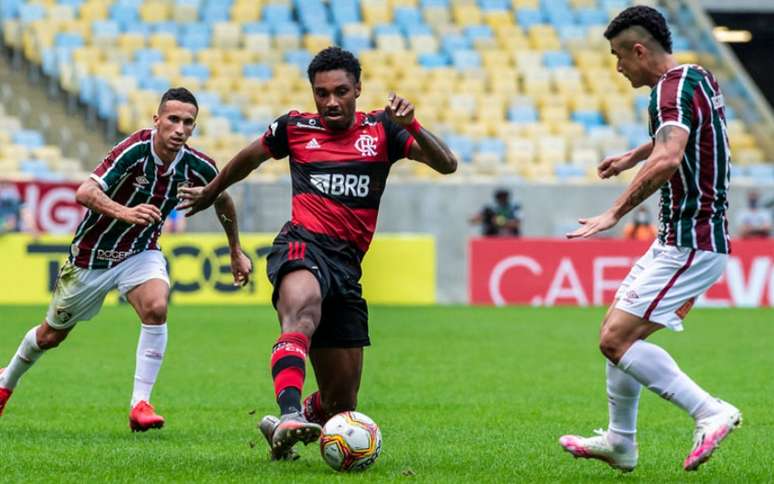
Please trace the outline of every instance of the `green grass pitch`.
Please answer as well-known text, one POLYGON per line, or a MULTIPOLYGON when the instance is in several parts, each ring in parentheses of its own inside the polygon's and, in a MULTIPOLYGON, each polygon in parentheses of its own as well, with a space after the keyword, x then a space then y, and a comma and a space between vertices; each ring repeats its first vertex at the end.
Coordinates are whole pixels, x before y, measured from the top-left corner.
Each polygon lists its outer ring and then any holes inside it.
MULTIPOLYGON (((164 430, 132 435, 126 424, 139 325, 130 307, 107 307, 93 321, 81 324, 61 347, 44 356, 22 380, 0 421, 0 481, 15 482, 208 482, 327 482, 334 480, 413 482, 757 482, 774 481, 774 415, 772 404, 774 373, 774 321, 769 310, 694 310, 687 319, 685 333, 660 332, 651 339, 668 349, 685 370, 709 391, 736 404, 744 413, 745 423, 697 473, 686 474, 680 466, 691 445, 692 423, 682 412, 646 391, 642 397, 639 422, 640 467, 625 476, 596 461, 575 460, 559 448, 557 438, 564 433, 587 433, 608 423, 603 360, 596 347, 597 329, 603 308, 582 309, 433 307, 425 308, 371 307, 372 347, 367 349, 359 409, 380 423, 384 440, 383 454, 373 468, 360 475, 336 475, 321 459, 318 446, 302 447, 299 462, 270 463, 266 446, 254 427, 262 414, 276 412, 268 367, 269 351, 278 333, 275 314, 267 307, 171 307, 169 347, 152 402, 168 420, 164 430)), ((0 366, 8 361, 25 331, 44 317, 44 307, 0 307, 0 366)), ((315 386, 310 378, 305 393, 315 386)))

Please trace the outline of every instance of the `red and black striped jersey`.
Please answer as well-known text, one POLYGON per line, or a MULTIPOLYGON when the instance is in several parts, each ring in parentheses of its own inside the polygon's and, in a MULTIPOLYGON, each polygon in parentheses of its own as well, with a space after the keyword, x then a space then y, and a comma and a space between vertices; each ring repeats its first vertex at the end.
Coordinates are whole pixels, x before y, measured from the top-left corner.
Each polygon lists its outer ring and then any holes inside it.
POLYGON ((262 143, 275 159, 289 158, 292 183, 292 223, 303 227, 310 232, 321 234, 348 242, 363 254, 367 251, 375 231, 380 201, 392 163, 408 155, 413 138, 405 129, 390 120, 386 113, 380 110, 367 113, 357 112, 352 127, 345 131, 330 131, 318 114, 291 112, 276 119, 262 136, 262 143))
POLYGON ((112 267, 130 256, 148 249, 158 249, 158 241, 165 219, 178 203, 177 191, 180 186, 204 186, 218 174, 215 162, 207 156, 185 145, 180 149, 175 159, 166 168, 153 149, 154 130, 144 129, 133 134, 114 147, 92 173, 91 178, 96 181, 113 201, 129 207, 141 204, 152 204, 159 208, 162 214, 162 221, 147 225, 136 225, 126 223, 91 210, 87 211, 76 231, 70 250, 70 261, 79 267, 93 269, 103 269, 112 267))
POLYGON ((684 155, 679 168, 668 182, 661 187, 659 240, 664 244, 723 253, 730 252, 726 213, 728 206, 727 194, 730 181, 730 153, 725 118, 724 99, 716 79, 710 72, 697 65, 680 65, 666 72, 652 90, 649 109, 650 121, 650 134, 654 137, 658 130, 669 124, 688 131, 689 135, 684 155))

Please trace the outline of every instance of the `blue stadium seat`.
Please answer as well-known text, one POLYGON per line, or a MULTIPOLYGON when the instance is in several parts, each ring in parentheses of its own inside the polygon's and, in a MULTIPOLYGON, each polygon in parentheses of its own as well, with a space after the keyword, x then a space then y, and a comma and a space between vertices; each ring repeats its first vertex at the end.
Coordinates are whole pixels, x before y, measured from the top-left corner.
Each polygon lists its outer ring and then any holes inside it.
POLYGON ((456 153, 461 158, 463 162, 470 162, 473 156, 475 144, 470 138, 460 135, 448 135, 445 140, 450 149, 456 153))
POLYGON ((0 19, 5 20, 19 18, 20 9, 24 4, 24 0, 0 0, 0 19))
POLYGON ((73 48, 82 47, 84 44, 84 40, 81 34, 68 32, 61 32, 56 35, 54 43, 55 47, 73 48))
POLYGON ((445 67, 449 65, 449 58, 445 53, 440 52, 438 53, 428 53, 420 54, 418 61, 421 66, 425 68, 434 68, 445 67))
POLYGON ((307 51, 308 50, 300 49, 298 50, 290 50, 285 52, 284 59, 287 63, 296 65, 301 72, 306 72, 308 66, 312 59, 312 54, 307 51))
POLYGON ((211 108, 212 116, 228 119, 231 126, 232 131, 237 131, 240 124, 244 122, 244 118, 240 107, 235 105, 217 104, 211 108))
POLYGON ((341 47, 345 49, 358 56, 360 52, 364 50, 369 50, 372 48, 372 44, 370 38, 361 36, 342 36, 341 47))
POLYGON ((264 80, 268 80, 272 78, 273 72, 271 66, 268 64, 254 63, 256 64, 247 64, 243 66, 243 75, 247 78, 252 78, 264 80))
POLYGON ((644 109, 648 109, 650 102, 650 96, 645 94, 637 94, 634 99, 635 108, 638 112, 644 109))
POLYGON ((122 75, 135 77, 139 79, 145 77, 149 77, 152 75, 151 68, 151 64, 146 64, 135 62, 127 62, 121 65, 121 71, 122 75))
POLYGON ((153 33, 168 33, 174 35, 176 38, 179 34, 179 26, 177 22, 171 21, 165 22, 159 22, 152 25, 152 29, 153 33))
POLYGON ((605 124, 604 119, 602 115, 599 111, 591 110, 580 110, 572 113, 571 117, 572 121, 579 123, 583 125, 588 129, 593 127, 600 126, 605 124))
POLYGON ((769 182, 774 181, 774 164, 758 164, 756 165, 751 165, 747 166, 748 176, 749 176, 758 182, 769 182))
POLYGON ((506 11, 510 9, 511 4, 511 0, 479 0, 479 5, 482 11, 486 12, 501 11, 506 11))
POLYGON ((464 49, 468 49, 472 48, 472 44, 468 38, 460 35, 448 35, 443 37, 442 41, 442 47, 443 51, 450 55, 457 51, 464 49))
POLYGON ((584 27, 576 25, 566 25, 558 29, 559 38, 563 41, 572 40, 578 40, 585 39, 589 31, 584 27))
POLYGON ((201 106, 205 106, 210 108, 214 108, 220 104, 220 96, 218 93, 211 91, 198 91, 196 95, 197 100, 201 106))
POLYGON ((70 6, 77 9, 78 8, 82 6, 85 1, 86 0, 58 0, 57 4, 70 6))
POLYGON ((546 51, 543 55, 543 62, 546 67, 551 69, 556 68, 565 67, 569 67, 573 65, 572 59, 567 51, 546 51))
POLYGON ((589 26, 594 25, 600 25, 607 24, 609 20, 608 14, 605 11, 597 9, 590 9, 586 8, 584 9, 578 9, 577 14, 578 20, 581 25, 585 25, 589 26))
POLYGON ((262 20, 270 24, 288 23, 293 21, 291 9, 288 6, 279 4, 270 4, 265 6, 264 5, 262 20))
POLYGON ((515 123, 532 123, 537 122, 538 118, 536 109, 532 106, 525 106, 511 106, 508 110, 508 120, 515 123))
POLYGON ((260 33, 271 34, 271 28, 268 23, 262 22, 249 22, 242 25, 244 35, 245 34, 260 33))
POLYGON ((43 137, 40 132, 33 130, 18 130, 12 134, 12 141, 16 144, 24 146, 30 149, 41 147, 45 144, 43 137))
POLYGON ((146 38, 152 34, 152 27, 150 23, 138 22, 123 26, 123 32, 126 33, 138 34, 146 38))
POLYGON ((24 4, 19 7, 19 17, 22 23, 26 23, 35 21, 43 19, 45 16, 45 10, 43 6, 38 4, 24 4))
POLYGON ((209 26, 205 23, 199 22, 194 23, 183 24, 181 31, 178 36, 178 44, 183 47, 193 51, 197 51, 209 47, 211 43, 211 34, 209 26))
POLYGON ((554 174, 559 182, 569 181, 573 179, 582 179, 586 177, 586 170, 582 167, 577 166, 573 165, 569 165, 557 164, 554 168, 554 174))
POLYGON ((501 159, 504 159, 506 155, 506 146, 504 141, 498 138, 492 138, 488 137, 486 138, 481 138, 478 143, 477 150, 478 153, 487 154, 492 154, 496 156, 501 159))
POLYGON ((27 174, 37 179, 49 180, 55 178, 55 175, 50 170, 44 161, 35 159, 36 160, 23 160, 20 164, 20 171, 25 174, 27 174))
POLYGON ((491 28, 487 25, 473 25, 465 28, 465 36, 472 42, 478 39, 493 39, 493 32, 491 28))
POLYGON ((121 4, 123 3, 116 3, 110 7, 110 18, 115 21, 124 29, 130 25, 139 23, 140 19, 139 18, 138 8, 136 6, 121 4))
POLYGON ((103 119, 115 119, 117 112, 117 98, 114 91, 106 81, 102 80, 98 80, 96 84, 96 107, 98 116, 103 119))
POLYGON ((143 77, 138 79, 138 83, 140 88, 146 90, 154 91, 158 93, 162 93, 172 87, 170 82, 167 78, 159 76, 152 76, 150 77, 143 77))
POLYGON ((428 26, 424 24, 414 24, 412 25, 408 25, 403 27, 404 35, 408 37, 417 36, 434 36, 432 29, 428 26))
POLYGON ((139 49, 134 52, 134 60, 139 63, 144 64, 152 64, 164 61, 164 54, 160 50, 156 49, 147 48, 145 49, 139 49))
POLYGON ((531 26, 544 23, 545 21, 542 13, 538 10, 529 9, 523 8, 525 9, 519 9, 515 12, 518 23, 523 29, 529 29, 531 26))
POLYGON ((393 13, 393 20, 395 24, 405 29, 411 26, 423 24, 421 13, 417 8, 411 7, 397 7, 393 13))
POLYGON ((319 22, 312 22, 308 24, 304 24, 307 34, 318 35, 322 35, 327 36, 335 40, 337 35, 337 29, 332 25, 327 23, 319 22))
POLYGON ((230 20, 230 12, 229 7, 225 7, 215 4, 208 4, 199 10, 199 17, 200 21, 211 24, 228 21, 230 20))
POLYGON ((291 21, 287 22, 271 24, 271 29, 274 35, 297 36, 301 36, 301 29, 297 23, 291 21))
POLYGON ((357 0, 331 0, 330 6, 333 20, 339 26, 351 23, 356 23, 360 21, 360 18, 358 14, 360 8, 357 0))
POLYGON ((242 135, 252 139, 261 136, 266 129, 267 125, 271 122, 271 120, 261 121, 252 121, 248 120, 240 123, 237 130, 242 135))
POLYGON ((551 9, 546 14, 549 23, 555 27, 557 31, 561 33, 561 30, 575 24, 576 22, 571 9, 551 9))
POLYGON ((199 63, 189 63, 181 67, 181 74, 185 76, 192 77, 196 78, 202 81, 207 81, 210 77, 210 71, 209 67, 203 64, 199 63))
POLYGON ((449 5, 449 0, 421 0, 421 6, 422 8, 431 7, 448 7, 449 5))

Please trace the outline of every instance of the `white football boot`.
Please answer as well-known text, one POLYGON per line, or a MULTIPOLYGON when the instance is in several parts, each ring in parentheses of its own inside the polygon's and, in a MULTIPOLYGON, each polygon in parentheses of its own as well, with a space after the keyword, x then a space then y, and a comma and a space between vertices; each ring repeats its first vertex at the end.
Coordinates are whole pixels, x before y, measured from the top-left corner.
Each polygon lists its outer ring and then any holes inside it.
POLYGON ((735 429, 741 425, 742 421, 742 416, 740 411, 732 405, 726 402, 718 400, 721 405, 721 410, 714 415, 697 421, 694 433, 694 445, 691 452, 684 462, 684 470, 691 471, 697 470, 700 465, 707 461, 725 438, 735 429))
POLYGON ((619 450, 609 443, 607 436, 608 432, 601 429, 593 431, 598 435, 591 437, 584 437, 573 435, 568 435, 562 436, 559 440, 560 445, 568 452, 577 458, 583 458, 596 459, 605 462, 610 466, 623 472, 630 472, 636 467, 638 459, 638 451, 636 443, 632 449, 624 450, 619 450))

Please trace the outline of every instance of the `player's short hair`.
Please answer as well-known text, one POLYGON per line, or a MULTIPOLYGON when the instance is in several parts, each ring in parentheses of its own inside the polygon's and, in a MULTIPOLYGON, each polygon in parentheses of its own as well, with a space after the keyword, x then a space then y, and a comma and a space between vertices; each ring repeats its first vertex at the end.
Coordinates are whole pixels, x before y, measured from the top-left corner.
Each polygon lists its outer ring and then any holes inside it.
POLYGON ((313 58, 308 67, 307 71, 310 82, 313 82, 315 75, 319 72, 324 72, 341 69, 352 75, 356 82, 360 82, 361 70, 361 66, 359 61, 352 53, 337 46, 332 46, 321 51, 313 58))
POLYGON ((624 10, 611 21, 604 33, 605 38, 609 40, 615 37, 623 31, 631 27, 638 26, 646 30, 659 44, 667 53, 672 53, 672 41, 671 34, 664 17, 656 9, 646 6, 632 6, 624 10))
POLYGON ((198 103, 194 95, 187 89, 183 87, 169 88, 162 96, 159 106, 159 110, 163 104, 168 101, 174 100, 179 101, 185 103, 191 104, 196 107, 198 113, 199 108, 198 103))

